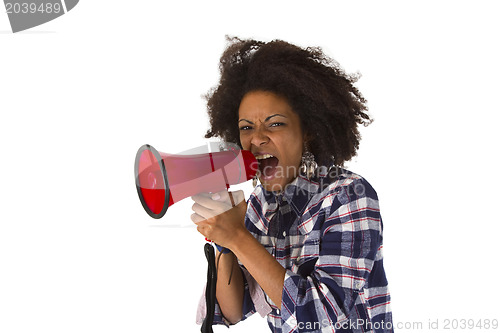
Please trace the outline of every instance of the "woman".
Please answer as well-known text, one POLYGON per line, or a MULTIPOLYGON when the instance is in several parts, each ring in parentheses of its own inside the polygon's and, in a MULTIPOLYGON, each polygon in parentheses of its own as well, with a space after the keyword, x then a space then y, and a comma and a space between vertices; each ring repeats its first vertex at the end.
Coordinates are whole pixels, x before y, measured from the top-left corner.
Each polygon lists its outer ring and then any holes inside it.
POLYGON ((360 138, 357 126, 371 121, 366 112, 366 101, 353 85, 357 78, 346 75, 335 61, 325 56, 319 48, 301 48, 282 41, 263 42, 232 38, 220 61, 221 77, 220 84, 207 95, 211 128, 205 137, 218 136, 229 142, 234 142, 253 153, 259 162, 259 184, 246 203, 242 192, 195 195, 192 218, 201 234, 219 245, 216 317, 214 323, 234 324, 257 312, 266 317, 272 332, 392 332, 392 318, 389 294, 382 259, 382 225, 376 192, 365 179, 342 168, 343 164, 356 154, 360 138))

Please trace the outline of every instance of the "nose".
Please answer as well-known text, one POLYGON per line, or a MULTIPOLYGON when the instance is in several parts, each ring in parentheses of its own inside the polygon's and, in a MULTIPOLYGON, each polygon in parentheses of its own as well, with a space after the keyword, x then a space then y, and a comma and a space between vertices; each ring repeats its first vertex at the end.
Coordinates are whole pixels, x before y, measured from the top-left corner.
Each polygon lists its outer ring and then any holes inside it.
POLYGON ((258 126, 255 130, 250 141, 252 145, 258 147, 269 142, 270 139, 268 135, 266 134, 264 126, 258 126))

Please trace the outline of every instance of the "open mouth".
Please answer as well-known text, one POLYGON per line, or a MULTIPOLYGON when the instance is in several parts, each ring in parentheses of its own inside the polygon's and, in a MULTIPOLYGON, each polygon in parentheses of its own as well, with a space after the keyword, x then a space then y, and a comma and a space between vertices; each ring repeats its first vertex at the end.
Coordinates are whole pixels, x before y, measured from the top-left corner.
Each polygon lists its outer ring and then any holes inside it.
POLYGON ((272 155, 268 154, 263 154, 265 155, 257 155, 256 158, 259 165, 259 170, 262 178, 266 180, 267 180, 273 177, 276 171, 279 162, 278 158, 277 158, 272 155))

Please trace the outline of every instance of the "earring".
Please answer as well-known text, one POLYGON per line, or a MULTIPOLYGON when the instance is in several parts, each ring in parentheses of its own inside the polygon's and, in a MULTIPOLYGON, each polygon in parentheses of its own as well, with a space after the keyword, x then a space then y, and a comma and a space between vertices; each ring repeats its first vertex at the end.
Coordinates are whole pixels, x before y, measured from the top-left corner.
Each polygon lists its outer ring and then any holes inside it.
POLYGON ((314 155, 306 149, 302 157, 302 161, 300 166, 300 170, 303 175, 305 175, 308 180, 310 180, 313 174, 315 174, 316 170, 318 166, 314 159, 314 155))
POLYGON ((254 176, 252 180, 252 184, 254 188, 255 187, 257 186, 257 176, 254 176))

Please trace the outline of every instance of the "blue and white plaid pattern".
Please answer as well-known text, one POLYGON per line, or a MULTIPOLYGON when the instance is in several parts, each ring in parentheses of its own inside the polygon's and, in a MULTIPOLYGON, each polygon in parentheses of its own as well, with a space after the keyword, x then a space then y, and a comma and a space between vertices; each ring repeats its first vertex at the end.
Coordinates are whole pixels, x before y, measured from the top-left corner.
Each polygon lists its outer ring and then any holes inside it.
MULTIPOLYGON (((334 167, 311 180, 299 177, 286 187, 282 194, 276 195, 258 186, 249 198, 245 226, 286 270, 281 304, 277 307, 266 294, 266 299, 273 310, 266 316, 272 332, 393 332, 389 292, 382 259, 382 224, 376 192, 365 179, 347 170, 334 167)), ((246 284, 243 320, 256 312, 246 284)), ((215 323, 225 323, 217 304, 215 323)))

